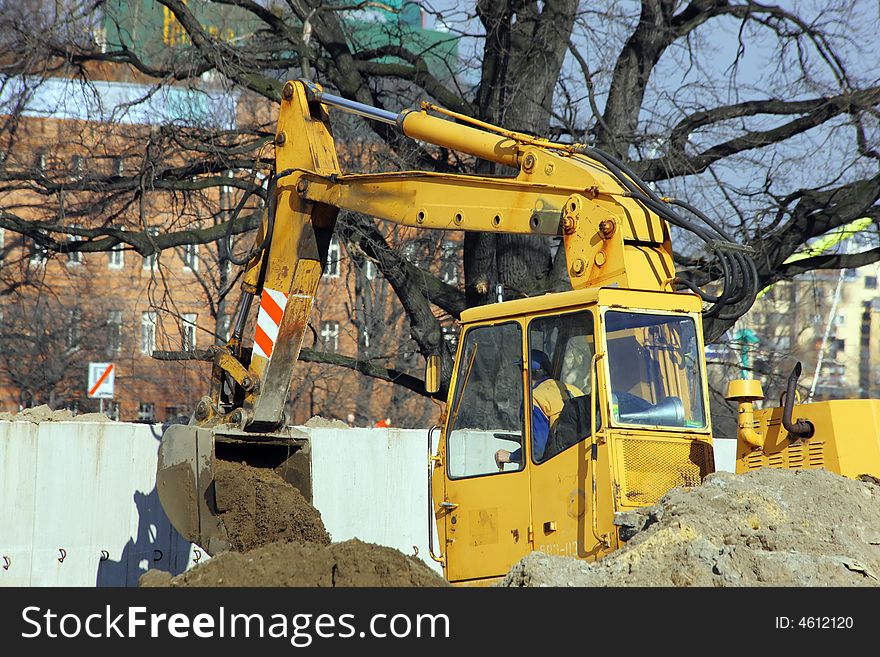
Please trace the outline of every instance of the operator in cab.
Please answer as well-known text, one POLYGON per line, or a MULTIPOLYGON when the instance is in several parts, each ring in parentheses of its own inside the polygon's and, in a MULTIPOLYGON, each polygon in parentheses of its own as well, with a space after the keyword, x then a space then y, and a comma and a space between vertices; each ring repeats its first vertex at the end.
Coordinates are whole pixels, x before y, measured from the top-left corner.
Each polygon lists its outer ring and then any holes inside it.
MULTIPOLYGON (((557 381, 551 377, 552 365, 549 357, 542 350, 532 349, 530 353, 530 368, 533 404, 531 418, 532 451, 533 459, 537 462, 544 460, 544 453, 547 446, 551 430, 556 424, 567 400, 584 397, 584 393, 575 386, 557 381)), ((523 464, 522 447, 512 452, 504 449, 499 449, 495 454, 495 461, 498 468, 502 470, 506 463, 523 464)))

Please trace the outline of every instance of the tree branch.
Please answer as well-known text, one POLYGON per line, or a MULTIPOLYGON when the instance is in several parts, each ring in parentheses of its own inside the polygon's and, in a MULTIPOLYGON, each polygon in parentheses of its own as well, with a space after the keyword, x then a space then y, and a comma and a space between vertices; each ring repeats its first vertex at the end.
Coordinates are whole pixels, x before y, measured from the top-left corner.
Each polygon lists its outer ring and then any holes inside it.
POLYGON ((305 362, 328 364, 346 368, 359 372, 368 376, 400 385, 422 396, 436 399, 440 401, 445 401, 448 390, 447 386, 442 386, 441 391, 435 394, 430 394, 425 391, 424 381, 403 372, 339 354, 316 351, 308 348, 304 348, 300 350, 299 360, 305 362))

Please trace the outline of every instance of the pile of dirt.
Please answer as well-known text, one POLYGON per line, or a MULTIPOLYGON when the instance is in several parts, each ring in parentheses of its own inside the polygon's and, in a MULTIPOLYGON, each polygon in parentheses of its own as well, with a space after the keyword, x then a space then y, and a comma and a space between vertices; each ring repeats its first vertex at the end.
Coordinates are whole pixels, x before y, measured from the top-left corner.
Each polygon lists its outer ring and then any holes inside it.
POLYGON ((149 571, 142 576, 139 583, 140 587, 213 587, 220 586, 243 587, 428 587, 448 585, 445 580, 420 561, 391 548, 352 540, 326 546, 314 543, 276 542, 245 553, 225 552, 175 577, 161 571, 149 571))
POLYGON ((713 473, 697 488, 672 490, 656 504, 631 515, 628 523, 637 531, 624 547, 593 563, 570 558, 533 553, 516 564, 498 586, 514 587, 569 586, 613 587, 628 586, 664 586, 749 587, 772 586, 880 586, 880 486, 870 478, 851 480, 824 470, 793 470, 764 469, 745 474, 713 473))
POLYGON ((0 421, 24 421, 36 424, 53 421, 56 422, 66 421, 87 422, 111 422, 110 418, 101 413, 89 413, 78 415, 67 409, 52 410, 49 406, 44 404, 36 407, 25 409, 17 413, 4 412, 0 413, 0 421))
POLYGON ((327 546, 331 541, 318 511, 303 496, 300 491, 291 485, 270 469, 253 467, 242 463, 217 460, 214 468, 217 507, 235 551, 244 552, 279 541, 286 542, 314 543, 327 546))
POLYGON ((150 570, 139 579, 140 587, 200 587, 223 586, 261 587, 275 586, 326 587, 447 586, 446 581, 422 562, 395 549, 354 540, 333 544, 319 513, 298 490, 271 470, 228 461, 216 461, 214 467, 218 509, 229 536, 233 550, 219 554, 175 577, 166 571, 150 570))
POLYGON ((319 415, 315 415, 305 422, 303 426, 314 428, 342 428, 346 429, 350 428, 348 424, 338 419, 331 419, 325 418, 319 415))

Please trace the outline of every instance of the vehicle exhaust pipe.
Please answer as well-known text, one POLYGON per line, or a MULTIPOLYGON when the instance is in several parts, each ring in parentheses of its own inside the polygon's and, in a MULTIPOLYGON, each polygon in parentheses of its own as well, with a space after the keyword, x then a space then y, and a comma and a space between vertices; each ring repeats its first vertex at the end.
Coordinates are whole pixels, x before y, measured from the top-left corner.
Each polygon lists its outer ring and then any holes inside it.
POLYGON ((802 370, 802 364, 798 361, 788 379, 784 400, 782 422, 783 426, 794 439, 807 439, 813 436, 815 432, 815 426, 808 420, 800 417, 796 422, 792 423, 792 416, 798 378, 801 374, 802 370))

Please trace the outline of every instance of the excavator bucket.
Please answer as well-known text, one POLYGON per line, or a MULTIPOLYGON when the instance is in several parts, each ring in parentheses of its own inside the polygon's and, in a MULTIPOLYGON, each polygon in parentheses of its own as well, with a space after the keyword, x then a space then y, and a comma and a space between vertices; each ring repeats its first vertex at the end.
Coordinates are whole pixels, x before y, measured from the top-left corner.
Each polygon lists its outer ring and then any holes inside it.
POLYGON ((212 555, 229 549, 228 534, 216 506, 216 498, 214 470, 215 450, 213 430, 195 426, 173 425, 164 433, 159 447, 157 471, 157 489, 161 505, 172 524, 184 538, 199 545, 212 555))
POLYGON ((311 480, 310 453, 307 434, 289 427, 279 432, 268 435, 247 433, 223 425, 211 428, 188 425, 173 425, 164 432, 159 448, 157 468, 157 489, 161 505, 173 526, 187 540, 198 545, 212 556, 231 549, 228 529, 223 522, 223 513, 230 508, 225 502, 223 486, 218 483, 216 475, 217 460, 243 462, 251 466, 271 469, 296 488, 311 502, 311 480))

